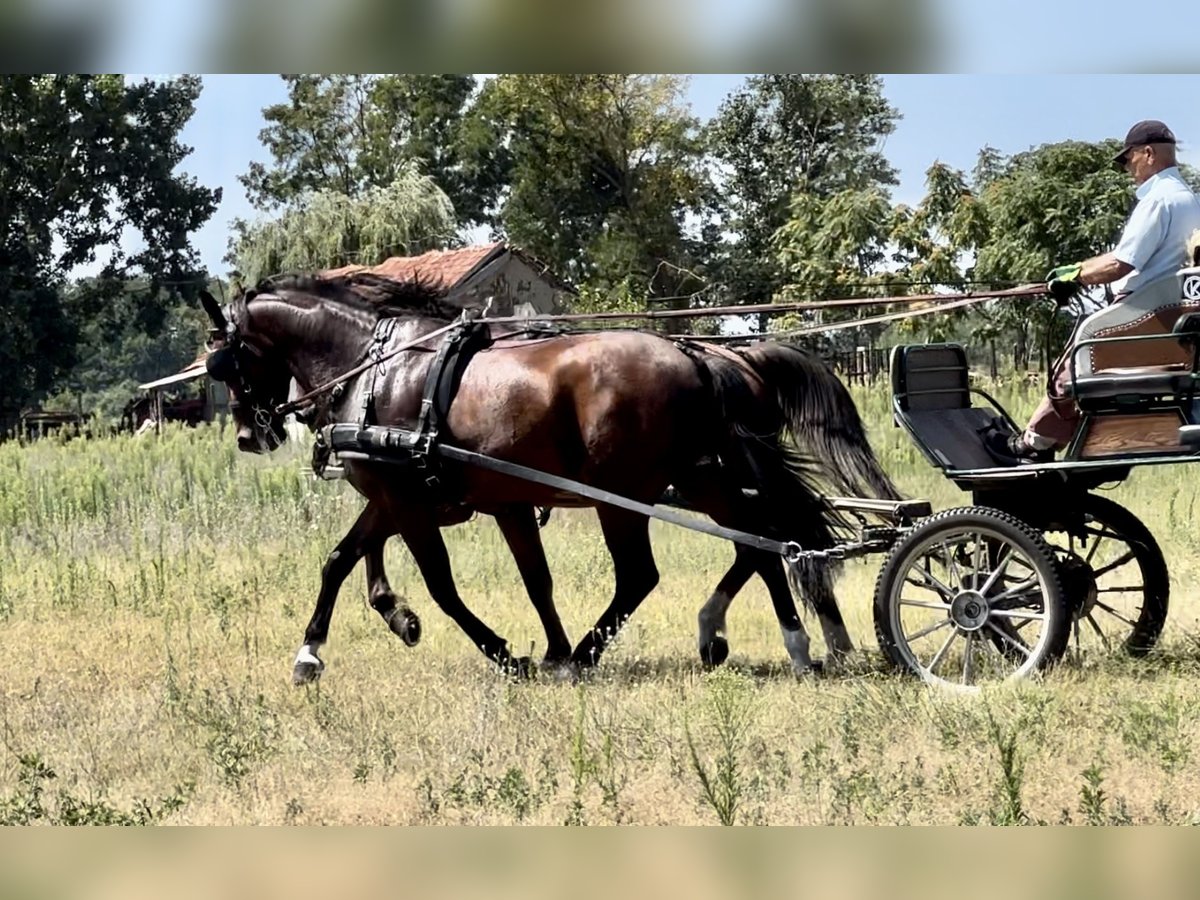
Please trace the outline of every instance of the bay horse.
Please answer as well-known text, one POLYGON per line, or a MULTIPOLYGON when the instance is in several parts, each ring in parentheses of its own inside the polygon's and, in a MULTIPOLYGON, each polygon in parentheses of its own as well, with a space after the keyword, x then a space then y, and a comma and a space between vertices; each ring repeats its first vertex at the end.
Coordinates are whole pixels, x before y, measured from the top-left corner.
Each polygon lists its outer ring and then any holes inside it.
MULTIPOLYGON (((849 526, 819 493, 820 478, 857 496, 899 497, 873 455, 857 411, 845 387, 823 363, 794 347, 768 343, 738 352, 637 331, 592 331, 538 337, 493 333, 493 342, 469 359, 440 437, 455 446, 572 479, 650 504, 670 486, 692 507, 722 524, 818 550, 832 546, 849 526)), ((322 567, 320 591, 292 672, 297 685, 318 678, 325 666, 320 657, 339 588, 359 560, 365 558, 369 603, 409 646, 420 638, 420 619, 391 591, 383 565, 383 543, 397 533, 407 545, 433 599, 487 657, 505 669, 527 674, 532 661, 512 656, 506 641, 471 612, 458 594, 440 527, 467 520, 475 511, 495 517, 546 634, 545 667, 573 674, 596 664, 605 647, 659 580, 645 516, 478 467, 443 463, 442 490, 434 491, 408 467, 375 461, 345 460, 346 479, 366 500, 366 507, 322 567), (554 606, 551 575, 541 543, 534 507, 595 506, 616 577, 611 603, 573 649, 554 606)), ((359 366, 372 353, 443 331, 462 311, 422 283, 399 283, 360 273, 340 276, 276 276, 238 294, 224 310, 207 292, 200 297, 212 324, 208 372, 228 386, 238 448, 250 452, 272 451, 287 439, 281 412, 293 380, 304 394, 359 366), (381 348, 376 337, 385 323, 390 336, 381 348)), ((419 416, 426 377, 441 339, 433 338, 315 398, 302 417, 313 430, 338 421, 409 427, 419 416)), ((724 633, 725 609, 751 575, 758 573, 768 588, 792 667, 798 674, 814 665, 781 556, 738 544, 735 561, 700 614, 700 650, 705 663, 720 664, 729 652, 724 633)), ((792 585, 819 617, 831 656, 851 650, 825 565, 794 566, 792 585)))

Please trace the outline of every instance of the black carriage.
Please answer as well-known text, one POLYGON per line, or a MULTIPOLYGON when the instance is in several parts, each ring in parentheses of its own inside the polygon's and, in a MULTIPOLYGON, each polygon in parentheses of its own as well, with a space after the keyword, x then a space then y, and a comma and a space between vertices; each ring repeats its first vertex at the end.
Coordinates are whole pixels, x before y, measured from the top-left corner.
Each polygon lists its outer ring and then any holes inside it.
MULTIPOLYGON (((1095 490, 1124 481, 1135 467, 1196 461, 1200 416, 1196 395, 1200 377, 1200 316, 1183 303, 1169 333, 1110 336, 1078 344, 1067 364, 1072 375, 1069 390, 1084 415, 1062 460, 998 467, 984 445, 989 430, 1018 431, 1018 425, 992 396, 971 386, 964 347, 953 344, 897 346, 891 364, 894 416, 931 464, 971 496, 973 505, 939 512, 904 531, 882 567, 873 603, 879 645, 893 662, 930 682, 972 687, 988 680, 1021 678, 1053 663, 1073 644, 1083 655, 1094 649, 1142 656, 1154 647, 1166 621, 1169 597, 1168 568, 1153 535, 1133 513, 1095 490), (1152 349, 1159 365, 1095 369, 1095 374, 1077 375, 1076 359, 1082 352, 1135 346, 1152 349)), ((1181 282, 1199 273, 1185 270, 1181 282)))

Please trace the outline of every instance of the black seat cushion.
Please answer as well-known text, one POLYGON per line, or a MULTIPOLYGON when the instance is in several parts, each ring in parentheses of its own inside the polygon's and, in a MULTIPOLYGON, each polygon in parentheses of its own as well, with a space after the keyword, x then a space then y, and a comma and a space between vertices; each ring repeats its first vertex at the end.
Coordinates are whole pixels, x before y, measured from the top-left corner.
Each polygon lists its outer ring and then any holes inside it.
POLYGON ((1191 371, 1133 370, 1128 372, 1102 372, 1087 376, 1078 377, 1067 389, 1078 401, 1097 400, 1109 400, 1121 397, 1145 396, 1149 398, 1180 394, 1194 390, 1195 384, 1191 371))

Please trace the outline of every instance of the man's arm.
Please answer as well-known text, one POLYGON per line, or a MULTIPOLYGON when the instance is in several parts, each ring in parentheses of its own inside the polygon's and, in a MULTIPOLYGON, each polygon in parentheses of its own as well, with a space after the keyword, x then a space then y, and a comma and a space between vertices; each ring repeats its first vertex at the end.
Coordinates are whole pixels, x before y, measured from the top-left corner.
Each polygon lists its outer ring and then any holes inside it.
POLYGON ((1082 264, 1079 280, 1083 285, 1094 285, 1107 284, 1125 276, 1134 271, 1134 266, 1118 259, 1112 251, 1086 260, 1082 264))

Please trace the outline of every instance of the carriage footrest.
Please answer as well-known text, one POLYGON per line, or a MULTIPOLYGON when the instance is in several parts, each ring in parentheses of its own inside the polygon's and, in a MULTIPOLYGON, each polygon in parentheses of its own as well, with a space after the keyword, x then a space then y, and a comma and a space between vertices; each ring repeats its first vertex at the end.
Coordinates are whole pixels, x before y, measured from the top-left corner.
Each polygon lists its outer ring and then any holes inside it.
POLYGON ((831 497, 827 499, 833 508, 842 510, 872 513, 894 520, 923 518, 932 514, 932 508, 930 501, 917 499, 909 500, 891 500, 864 498, 831 497))

